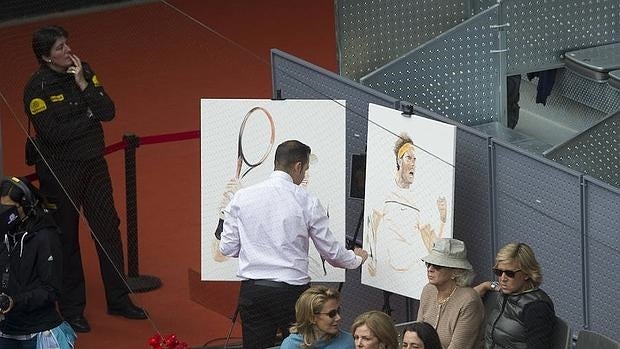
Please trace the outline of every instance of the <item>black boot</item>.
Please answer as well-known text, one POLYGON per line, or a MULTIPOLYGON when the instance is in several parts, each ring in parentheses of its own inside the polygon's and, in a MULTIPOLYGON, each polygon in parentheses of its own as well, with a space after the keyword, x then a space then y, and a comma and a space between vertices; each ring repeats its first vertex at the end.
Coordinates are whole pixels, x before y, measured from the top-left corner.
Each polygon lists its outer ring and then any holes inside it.
POLYGON ((141 308, 135 305, 128 296, 120 301, 112 304, 108 304, 107 312, 111 315, 120 316, 130 319, 147 319, 147 315, 145 311, 141 308))

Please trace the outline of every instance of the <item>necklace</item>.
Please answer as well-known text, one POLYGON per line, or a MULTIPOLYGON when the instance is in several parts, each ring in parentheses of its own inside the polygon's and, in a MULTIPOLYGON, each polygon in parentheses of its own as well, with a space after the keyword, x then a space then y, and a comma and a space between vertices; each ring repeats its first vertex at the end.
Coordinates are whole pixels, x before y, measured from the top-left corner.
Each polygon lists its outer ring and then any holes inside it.
POLYGON ((437 301, 438 307, 437 311, 437 315, 434 328, 437 329, 439 326, 439 321, 443 311, 444 310, 443 305, 448 302, 451 297, 455 292, 457 288, 457 286, 455 286, 449 295, 445 298, 440 300, 438 297, 437 301))
POLYGON ((437 298, 437 304, 441 305, 440 306, 446 303, 451 297, 455 292, 455 291, 457 288, 457 286, 455 286, 452 290, 450 294, 445 298, 441 299, 437 298))

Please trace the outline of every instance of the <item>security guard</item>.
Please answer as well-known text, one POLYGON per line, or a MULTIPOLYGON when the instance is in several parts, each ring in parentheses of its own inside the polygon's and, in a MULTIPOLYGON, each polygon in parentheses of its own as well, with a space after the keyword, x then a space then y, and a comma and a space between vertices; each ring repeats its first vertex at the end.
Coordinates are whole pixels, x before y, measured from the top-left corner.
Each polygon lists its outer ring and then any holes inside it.
POLYGON ((115 115, 114 103, 106 93, 93 70, 73 53, 67 43, 68 32, 58 26, 49 26, 40 29, 33 34, 32 47, 40 66, 25 87, 24 98, 25 111, 37 131, 36 143, 40 153, 35 161, 41 192, 45 195, 56 199, 58 207, 54 217, 62 232, 63 256, 63 288, 59 304, 62 315, 77 332, 89 332, 90 327, 83 314, 86 302, 85 285, 78 235, 79 211, 81 207, 93 233, 101 270, 109 314, 121 316, 132 319, 145 319, 146 313, 132 303, 128 295, 129 290, 123 280, 123 253, 119 227, 120 222, 113 202, 111 181, 104 155, 104 137, 101 122, 112 120, 115 115))

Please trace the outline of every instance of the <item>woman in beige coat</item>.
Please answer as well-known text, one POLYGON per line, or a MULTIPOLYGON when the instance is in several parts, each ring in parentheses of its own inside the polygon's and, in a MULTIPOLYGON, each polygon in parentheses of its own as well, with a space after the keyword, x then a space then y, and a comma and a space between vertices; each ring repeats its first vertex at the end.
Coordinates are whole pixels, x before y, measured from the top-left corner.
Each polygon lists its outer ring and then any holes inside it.
POLYGON ((479 295, 470 285, 473 277, 473 269, 466 256, 466 248, 462 241, 454 239, 444 238, 436 241, 429 255, 421 259, 426 263, 428 282, 421 295, 417 321, 423 321, 432 325, 437 330, 443 349, 470 349, 479 348, 481 344, 481 329, 484 319, 484 307, 479 295))

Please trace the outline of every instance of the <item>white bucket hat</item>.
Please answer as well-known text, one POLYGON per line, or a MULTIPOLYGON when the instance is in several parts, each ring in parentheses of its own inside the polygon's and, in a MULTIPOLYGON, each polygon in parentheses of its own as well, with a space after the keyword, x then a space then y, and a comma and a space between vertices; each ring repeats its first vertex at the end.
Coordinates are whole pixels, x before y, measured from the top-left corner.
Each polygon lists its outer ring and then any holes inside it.
POLYGON ((448 238, 443 238, 435 241, 430 254, 422 258, 422 261, 439 266, 460 269, 472 270, 473 268, 469 261, 467 260, 465 243, 460 240, 448 238))

